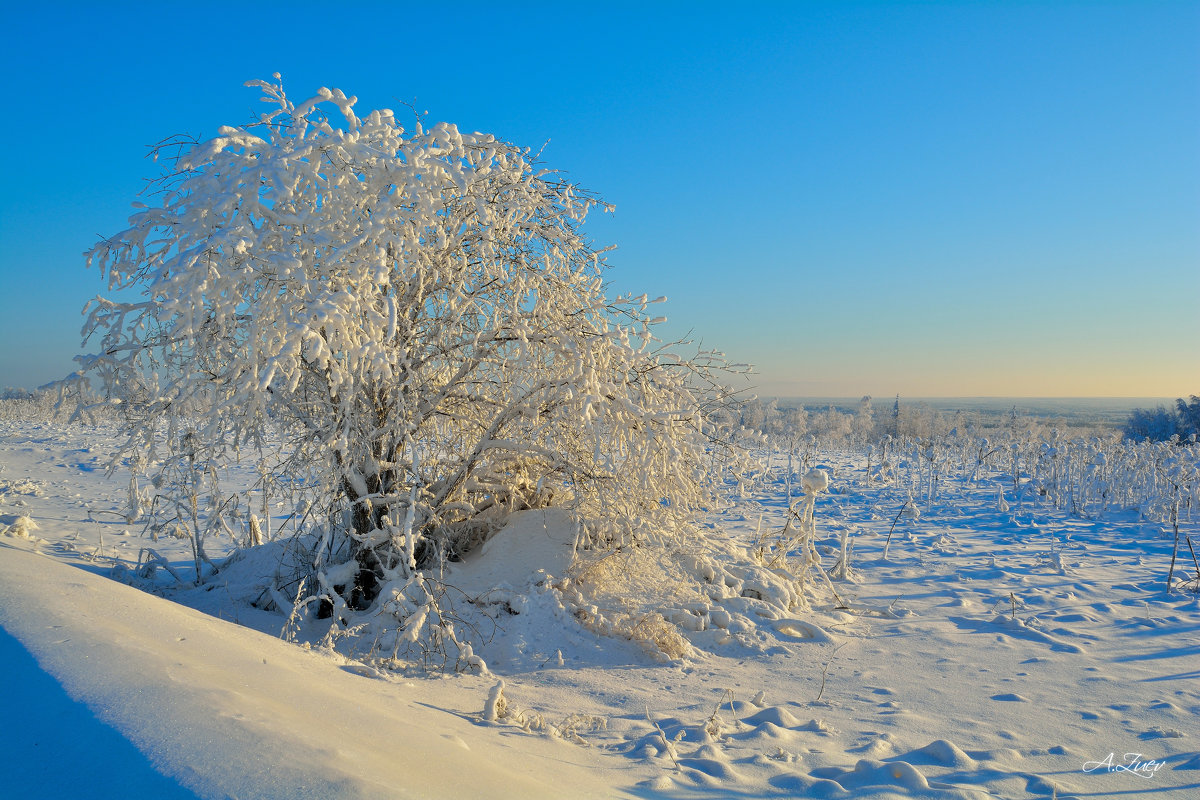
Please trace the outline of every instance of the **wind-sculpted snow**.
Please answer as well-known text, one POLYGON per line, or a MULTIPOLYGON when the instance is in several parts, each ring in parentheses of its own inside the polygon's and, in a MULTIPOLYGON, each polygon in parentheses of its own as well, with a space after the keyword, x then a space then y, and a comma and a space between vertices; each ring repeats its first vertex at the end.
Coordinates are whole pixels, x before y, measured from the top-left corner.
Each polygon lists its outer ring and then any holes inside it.
MULTIPOLYGON (((158 769, 203 797, 287 798, 496 796, 511 797, 548 796, 554 788, 546 773, 522 768, 527 761, 551 758, 556 779, 577 781, 581 792, 601 793, 606 785, 586 751, 558 754, 544 746, 481 735, 470 709, 452 703, 432 708, 413 683, 365 681, 342 658, 305 650, 36 555, 0 547, 0 623, 26 645, 42 665, 72 695, 143 750, 158 769)), ((112 797, 122 796, 119 778, 111 775, 112 797)), ((469 695, 459 690, 459 702, 469 702, 469 695)), ((105 796, 101 786, 92 797, 105 796)))
MULTIPOLYGON (((1199 605, 1192 560, 1184 540, 1167 590, 1175 532, 1160 503, 1100 498, 1071 460, 1062 496, 1039 490, 1023 466, 1016 491, 999 453, 977 464, 978 449, 942 442, 933 461, 898 447, 886 483, 860 453, 827 451, 785 476, 787 457, 774 456, 731 507, 707 518, 709 545, 656 552, 592 550, 569 515, 542 509, 523 512, 427 585, 454 613, 453 634, 473 658, 418 650, 392 659, 382 637, 396 626, 341 628, 334 621, 288 614, 310 551, 282 508, 273 508, 270 529, 287 535, 258 548, 228 534, 212 540, 217 571, 193 586, 189 545, 128 522, 126 481, 86 467, 111 441, 101 428, 0 428, 0 515, 35 523, 26 536, 0 536, 0 621, 66 689, 137 746, 155 767, 204 797, 405 796, 719 798, 737 797, 950 798, 1150 797, 1183 800, 1200 794, 1199 605), (811 528, 801 526, 803 497, 788 498, 814 463, 824 464, 830 483, 813 501, 811 528), (152 590, 141 593, 105 575, 152 590)), ((402 583, 394 606, 410 625, 429 597, 402 583)), ((1108 475, 1129 473, 1119 447, 1080 444, 1078 452, 1106 452, 1108 475)), ((1180 503, 1180 536, 1199 542, 1197 523, 1180 503)), ((96 797, 123 797, 119 776, 97 784, 96 797)), ((51 756, 21 769, 59 770, 51 756)), ((1153 466, 1152 450, 1127 457, 1153 466)))

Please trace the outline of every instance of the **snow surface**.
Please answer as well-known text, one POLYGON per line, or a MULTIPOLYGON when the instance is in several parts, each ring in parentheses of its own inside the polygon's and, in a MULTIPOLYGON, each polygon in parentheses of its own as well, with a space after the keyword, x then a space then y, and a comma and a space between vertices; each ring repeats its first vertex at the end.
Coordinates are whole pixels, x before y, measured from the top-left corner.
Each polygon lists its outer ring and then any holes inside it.
MULTIPOLYGON (((110 579, 151 543, 187 580, 191 562, 185 541, 149 541, 123 518, 128 477, 99 471, 112 440, 104 428, 0 423, 0 591, 0 662, 8 691, 0 704, 9 741, 0 752, 4 797, 797 797, 1195 797, 1200 789, 1200 603, 1193 593, 1163 591, 1172 540, 1162 526, 1115 508, 1093 519, 1071 515, 987 477, 946 487, 915 514, 900 515, 911 490, 903 485, 866 485, 865 461, 844 453, 822 453, 833 477, 814 505, 821 552, 831 568, 847 539, 852 557, 835 602, 814 590, 811 608, 785 612, 744 592, 680 603, 689 652, 665 663, 631 640, 602 635, 567 612, 551 582, 568 563, 576 532, 555 512, 528 512, 487 543, 488 554, 453 567, 446 579, 477 599, 481 586, 499 590, 493 628, 480 633, 488 671, 430 677, 417 670, 388 671, 333 651, 280 640, 284 615, 250 605, 268 559, 250 553, 192 590, 160 570, 156 594, 110 579)), ((715 538, 746 544, 783 526, 786 489, 779 477, 707 522, 715 538)), ((1182 526, 1198 541, 1196 522, 1182 526)))

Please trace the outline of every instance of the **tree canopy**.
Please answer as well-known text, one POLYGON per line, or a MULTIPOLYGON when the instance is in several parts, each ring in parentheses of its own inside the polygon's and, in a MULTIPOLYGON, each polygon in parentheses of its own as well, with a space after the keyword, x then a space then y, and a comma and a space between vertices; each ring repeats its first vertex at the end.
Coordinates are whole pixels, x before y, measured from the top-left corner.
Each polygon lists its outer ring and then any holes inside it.
POLYGON ((684 536, 712 486, 722 445, 712 432, 707 413, 731 397, 720 377, 727 366, 717 353, 684 357, 655 338, 648 297, 607 297, 604 255, 580 231, 587 214, 603 203, 535 162, 527 149, 445 123, 404 130, 389 109, 357 115, 354 97, 327 88, 298 104, 289 98, 276 74, 274 81, 254 81, 270 110, 246 126, 223 127, 208 141, 169 140, 157 149, 169 167, 122 232, 95 245, 86 255, 121 299, 99 297, 89 305, 84 333, 98 348, 81 358, 77 378, 118 409, 129 438, 121 454, 191 496, 176 516, 193 528, 200 564, 202 513, 196 513, 198 487, 217 487, 217 463, 253 457, 264 476, 302 477, 313 489, 311 514, 346 543, 341 558, 353 568, 328 593, 358 608, 371 604, 383 580, 408 576, 471 548, 506 513, 522 508, 562 504, 606 541, 684 536))

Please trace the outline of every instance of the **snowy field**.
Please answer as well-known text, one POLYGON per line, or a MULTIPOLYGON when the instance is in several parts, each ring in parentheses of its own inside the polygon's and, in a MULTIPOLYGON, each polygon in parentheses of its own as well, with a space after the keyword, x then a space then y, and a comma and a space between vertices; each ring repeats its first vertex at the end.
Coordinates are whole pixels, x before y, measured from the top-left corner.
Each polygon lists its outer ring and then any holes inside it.
MULTIPOLYGON (((475 642, 477 668, 445 675, 414 663, 355 657, 356 642, 322 635, 320 619, 291 620, 262 594, 288 552, 281 542, 222 562, 237 549, 232 538, 208 543, 218 570, 196 588, 188 541, 146 537, 141 524, 126 522, 128 476, 101 470, 115 440, 105 428, 12 421, 0 423, 0 658, 4 673, 3 796, 15 798, 584 797, 678 798, 841 797, 1038 798, 1200 797, 1200 594, 1186 539, 1174 568, 1175 590, 1165 592, 1175 534, 1162 517, 1122 501, 1119 490, 1089 498, 1040 491, 1034 473, 1014 481, 999 462, 922 473, 902 458, 869 480, 863 454, 821 450, 810 459, 833 473, 829 488, 814 497, 815 544, 833 588, 814 578, 789 609, 769 573, 726 568, 711 554, 683 554, 674 565, 651 565, 695 585, 653 620, 661 627, 642 637, 623 635, 610 607, 586 615, 561 578, 571 555, 571 527, 554 512, 527 511, 487 543, 487 559, 469 559, 447 573, 475 642)), ((786 517, 788 481, 779 459, 706 523, 719 552, 771 552, 786 517)), ((653 582, 656 573, 632 554, 616 555, 596 566, 653 582)), ((1180 532, 1200 544, 1200 521, 1181 511, 1180 532)), ((280 508, 272 529, 287 532, 287 510, 280 508)))

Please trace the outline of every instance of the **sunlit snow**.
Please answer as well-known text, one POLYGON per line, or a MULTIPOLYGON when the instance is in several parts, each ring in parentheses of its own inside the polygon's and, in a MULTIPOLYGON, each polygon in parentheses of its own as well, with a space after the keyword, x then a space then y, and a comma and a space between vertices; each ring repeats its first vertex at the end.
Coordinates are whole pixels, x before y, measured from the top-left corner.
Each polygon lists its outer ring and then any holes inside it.
MULTIPOLYGON (((0 422, 0 637, 6 684, 5 796, 22 797, 828 797, 1194 797, 1200 788, 1200 604, 1186 542, 1175 564, 1173 592, 1165 592, 1174 536, 1146 493, 1121 495, 1132 455, 1114 440, 1080 444, 1088 458, 1068 462, 1063 441, 1052 457, 1032 434, 1018 441, 1022 455, 1041 451, 1048 460, 1023 462, 1015 491, 1007 449, 983 460, 961 437, 942 436, 932 464, 914 447, 894 446, 882 479, 877 454, 868 478, 866 450, 842 444, 810 453, 820 477, 797 454, 790 477, 783 451, 763 452, 763 474, 730 490, 733 503, 705 523, 718 546, 646 565, 633 553, 611 554, 593 569, 627 573, 632 586, 671 581, 695 587, 662 603, 649 642, 669 629, 681 652, 670 655, 630 633, 646 598, 617 598, 563 579, 580 550, 579 534, 565 513, 526 511, 444 575, 477 661, 449 675, 413 659, 386 664, 351 637, 323 643, 316 618, 294 624, 263 594, 285 551, 278 540, 225 563, 195 588, 187 541, 149 538, 127 519, 127 479, 98 470, 115 438, 109 428, 23 420, 0 422), (760 547, 767 565, 784 529, 788 491, 798 504, 812 498, 816 553, 833 579, 833 593, 812 577, 799 604, 775 570, 754 571, 735 557, 760 547), (179 577, 159 568, 151 585, 135 575, 152 547, 179 577), (1053 465, 1080 470, 1050 488, 1053 465), (595 605, 594 616, 579 613, 583 599, 595 605)), ((1185 506, 1179 530, 1195 544, 1198 524, 1185 506)), ((1195 466, 1200 451, 1179 446, 1163 453, 1195 466)), ((271 531, 291 535, 284 509, 272 509, 271 531)))

